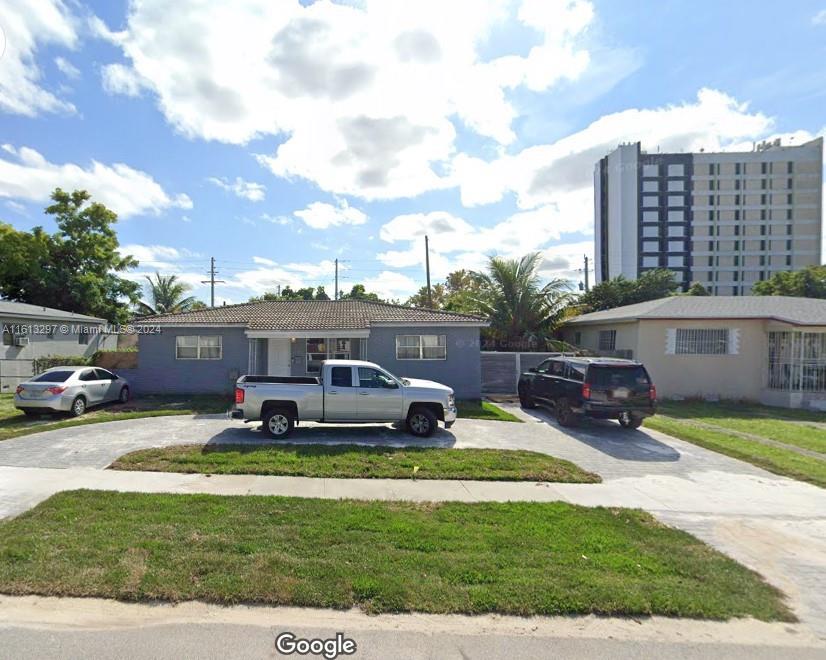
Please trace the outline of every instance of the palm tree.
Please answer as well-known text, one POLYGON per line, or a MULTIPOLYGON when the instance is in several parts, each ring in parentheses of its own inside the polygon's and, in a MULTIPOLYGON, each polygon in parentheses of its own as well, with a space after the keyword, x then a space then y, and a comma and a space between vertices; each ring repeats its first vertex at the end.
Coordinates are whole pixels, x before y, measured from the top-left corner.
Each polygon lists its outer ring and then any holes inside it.
POLYGON ((496 339, 512 342, 528 340, 546 340, 565 316, 567 307, 571 299, 570 286, 564 279, 552 279, 543 285, 539 273, 543 256, 538 252, 528 254, 517 260, 490 256, 487 273, 480 273, 482 288, 481 294, 476 300, 478 307, 490 320, 490 330, 496 339))
POLYGON ((178 280, 176 275, 163 276, 156 272, 154 281, 149 275, 144 277, 149 282, 148 292, 151 303, 140 301, 137 306, 138 313, 142 315, 149 315, 173 313, 187 311, 198 306, 199 301, 194 296, 184 297, 190 286, 178 280))

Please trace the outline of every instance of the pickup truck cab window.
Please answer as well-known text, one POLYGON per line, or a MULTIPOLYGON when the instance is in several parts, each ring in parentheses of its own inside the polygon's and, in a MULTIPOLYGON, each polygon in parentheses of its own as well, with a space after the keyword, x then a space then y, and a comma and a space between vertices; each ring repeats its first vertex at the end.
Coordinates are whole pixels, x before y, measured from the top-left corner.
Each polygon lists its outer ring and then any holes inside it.
POLYGON ((331 370, 331 377, 330 375, 331 386, 338 387, 352 387, 352 371, 350 367, 333 367, 331 370))
POLYGON ((398 389, 398 383, 386 374, 376 369, 360 367, 358 370, 359 380, 359 386, 363 388, 373 388, 378 389, 382 388, 389 389, 398 389))
POLYGON ((565 367, 565 362, 558 360, 550 360, 550 374, 554 376, 560 377, 564 377, 565 367))

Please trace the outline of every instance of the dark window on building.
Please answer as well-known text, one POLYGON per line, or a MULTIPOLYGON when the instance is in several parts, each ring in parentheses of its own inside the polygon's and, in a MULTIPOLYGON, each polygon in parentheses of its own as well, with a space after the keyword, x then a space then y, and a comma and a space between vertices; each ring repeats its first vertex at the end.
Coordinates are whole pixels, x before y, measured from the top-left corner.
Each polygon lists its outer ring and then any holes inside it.
POLYGON ((735 197, 735 205, 740 205, 741 196, 738 194, 736 194, 735 197))
POLYGON ((760 219, 762 220, 766 220, 766 211, 765 209, 761 209, 760 214, 760 219))
POLYGON ((765 205, 767 201, 767 195, 765 194, 761 194, 761 202, 759 202, 763 205, 765 205))
POLYGON ((791 190, 793 187, 793 180, 792 178, 788 178, 787 184, 787 188, 791 190))
POLYGON ((765 178, 761 180, 761 188, 762 190, 766 190, 767 188, 767 181, 765 178))
POLYGON ((792 259, 791 255, 787 255, 786 258, 786 266, 791 266, 792 264, 792 259))
POLYGON ((790 160, 787 164, 787 172, 788 174, 792 174, 793 172, 793 162, 791 161, 790 160))
POLYGON ((793 203, 793 194, 788 194, 787 197, 787 203, 788 205, 792 205, 793 203))
POLYGON ((792 242, 791 240, 787 240, 786 243, 786 250, 792 250, 792 242))
MULTIPOLYGON (((765 255, 761 255, 760 258, 760 266, 765 266, 766 264, 766 259, 765 255)), ((765 249, 765 246, 763 245, 762 249, 765 249)))
POLYGON ((709 195, 708 200, 708 204, 710 205, 714 205, 714 197, 713 195, 709 195))
POLYGON ((786 226, 786 234, 788 235, 792 235, 792 224, 791 226, 790 224, 786 226))
POLYGON ((786 215, 786 219, 788 220, 792 220, 793 218, 793 214, 792 209, 787 209, 786 215))
POLYGON ((734 173, 736 174, 740 174, 740 163, 734 163, 734 173))
MULTIPOLYGON (((741 218, 740 217, 740 211, 739 209, 734 211, 734 220, 738 222, 741 218)), ((739 228, 739 226, 735 228, 735 234, 739 228)))
POLYGON ((761 235, 764 236, 766 235, 766 225, 761 225, 760 230, 761 235))
POLYGON ((761 165, 761 172, 762 174, 766 174, 768 170, 766 162, 762 162, 761 165))

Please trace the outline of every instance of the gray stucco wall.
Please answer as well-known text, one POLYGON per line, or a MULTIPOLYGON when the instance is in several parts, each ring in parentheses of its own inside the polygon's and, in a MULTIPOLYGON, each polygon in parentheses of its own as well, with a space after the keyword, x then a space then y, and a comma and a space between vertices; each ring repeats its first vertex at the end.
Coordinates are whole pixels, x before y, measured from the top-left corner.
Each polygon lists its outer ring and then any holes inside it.
POLYGON ((427 379, 445 384, 453 388, 457 399, 478 399, 481 395, 480 339, 478 327, 418 327, 414 328, 388 327, 384 328, 373 326, 366 342, 365 359, 379 364, 397 376, 427 379), (395 336, 401 334, 446 334, 447 360, 396 360, 395 336))
MULTIPOLYGON (((249 340, 240 328, 162 328, 160 334, 148 334, 139 336, 138 368, 116 371, 129 380, 135 394, 158 393, 230 393, 238 376, 247 373, 249 362, 249 340), (224 354, 220 360, 175 360, 175 344, 177 335, 208 335, 221 334, 224 354)), ((435 380, 453 388, 458 398, 468 399, 481 397, 480 345, 478 328, 425 327, 421 328, 374 328, 368 340, 353 339, 351 345, 351 359, 365 359, 378 363, 396 375, 435 380), (396 360, 395 340, 396 334, 445 334, 447 344, 447 359, 443 361, 396 360)), ((297 338, 292 345, 292 375, 306 376, 306 341, 297 338)), ((267 361, 266 349, 263 340, 258 343, 259 373, 265 373, 267 361)))
POLYGON ((6 317, 0 318, 0 329, 4 326, 21 326, 32 329, 27 335, 29 342, 26 346, 8 346, 0 343, 0 393, 13 392, 17 385, 33 375, 33 359, 52 355, 89 357, 99 350, 116 348, 117 339, 116 335, 88 334, 88 343, 84 344, 79 343, 79 333, 71 332, 73 326, 95 326, 95 324, 83 323, 76 321, 6 317), (58 325, 58 329, 50 336, 34 331, 44 326, 58 325), (65 333, 60 331, 60 326, 67 326, 69 331, 65 333))
POLYGON ((249 341, 244 332, 244 328, 161 328, 160 334, 146 334, 139 337, 138 368, 117 370, 118 374, 128 379, 132 385, 133 394, 162 393, 231 393, 238 377, 246 373, 249 365, 249 341), (222 359, 212 360, 176 360, 176 337, 180 335, 222 335, 222 359))

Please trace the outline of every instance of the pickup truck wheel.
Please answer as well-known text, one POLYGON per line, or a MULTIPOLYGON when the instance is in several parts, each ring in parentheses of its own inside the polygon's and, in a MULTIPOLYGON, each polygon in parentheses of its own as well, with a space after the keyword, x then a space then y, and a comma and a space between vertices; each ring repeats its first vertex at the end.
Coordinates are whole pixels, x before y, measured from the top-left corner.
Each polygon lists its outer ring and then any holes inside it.
POLYGON ((287 410, 277 409, 266 413, 262 420, 265 432, 271 437, 279 439, 287 437, 292 431, 294 427, 294 420, 287 410))
POLYGON ((618 420, 622 427, 628 429, 638 429, 642 424, 643 418, 628 412, 624 412, 619 415, 618 420))
POLYGON ((414 435, 420 437, 428 437, 433 435, 438 425, 438 421, 433 412, 426 408, 415 408, 409 414, 407 420, 407 425, 410 432, 414 435))
POLYGON ((567 427, 575 426, 578 420, 576 415, 571 408, 568 399, 562 398, 556 401, 554 406, 557 420, 560 426, 567 427))

